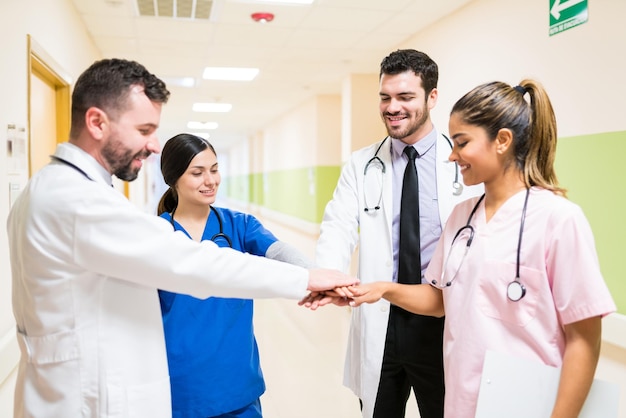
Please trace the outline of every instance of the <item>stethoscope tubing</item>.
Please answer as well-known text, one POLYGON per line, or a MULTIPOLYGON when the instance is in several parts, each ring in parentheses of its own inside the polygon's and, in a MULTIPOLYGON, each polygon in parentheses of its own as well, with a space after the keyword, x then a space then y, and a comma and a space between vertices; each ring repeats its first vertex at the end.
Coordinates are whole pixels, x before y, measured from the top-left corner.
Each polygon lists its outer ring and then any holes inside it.
MULTIPOLYGON (((365 178, 371 165, 375 164, 380 166, 382 175, 386 174, 386 165, 378 155, 381 149, 389 137, 388 135, 378 146, 373 156, 368 160, 364 166, 364 170, 363 174, 364 178, 363 182, 365 183, 365 178)), ((459 168, 457 163, 455 161, 455 177, 452 185, 454 197, 462 194, 463 186, 459 181, 459 168)), ((367 197, 364 190, 364 212, 376 211, 381 209, 381 205, 383 192, 381 183, 381 189, 378 197, 377 202, 374 206, 368 206, 367 197)), ((452 149, 453 147, 451 140, 447 136, 442 134, 452 149)))
MULTIPOLYGON (((227 234, 223 232, 223 221, 217 210, 211 205, 209 205, 210 211, 216 215, 218 221, 219 227, 219 232, 213 235, 210 240, 214 242, 221 238, 225 240, 230 248, 232 248, 232 240, 227 234)), ((175 229, 174 218, 175 208, 170 214, 170 222, 175 229)))
MULTIPOLYGON (((516 255, 516 277, 507 286, 507 296, 509 300, 516 302, 522 299, 526 293, 526 288, 521 282, 520 276, 521 254, 521 247, 525 221, 530 191, 530 188, 527 188, 520 221, 520 225, 516 255)), ((469 230, 469 235, 460 264, 463 262, 473 240, 475 231, 471 224, 471 222, 479 206, 486 196, 483 194, 476 203, 473 208, 465 225, 458 230, 453 238, 450 247, 452 248, 456 240, 463 230, 469 230)), ((443 278, 448 264, 449 254, 444 263, 441 275, 441 283, 434 279, 431 283, 435 286, 441 289, 451 286, 452 282, 456 279, 456 274, 460 268, 460 265, 455 274, 450 280, 444 282, 443 278)))

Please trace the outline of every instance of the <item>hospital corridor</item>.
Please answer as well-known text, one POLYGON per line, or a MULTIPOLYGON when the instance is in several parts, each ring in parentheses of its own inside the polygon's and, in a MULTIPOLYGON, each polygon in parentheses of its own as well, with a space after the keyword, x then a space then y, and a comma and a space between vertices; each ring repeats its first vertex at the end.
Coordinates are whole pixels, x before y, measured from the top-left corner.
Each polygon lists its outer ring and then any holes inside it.
POLYGON ((0 0, 0 418, 176 418, 189 415, 279 418, 386 418, 401 415, 407 390, 406 418, 421 418, 413 389, 419 393, 421 414, 457 418, 538 418, 560 408, 582 418, 626 418, 626 264, 624 260, 626 197, 621 181, 626 151, 626 0, 0 0), (358 282, 349 296, 355 307, 330 304, 313 311, 297 304, 306 289, 338 292, 358 282), (524 412, 537 406, 542 414, 524 412))

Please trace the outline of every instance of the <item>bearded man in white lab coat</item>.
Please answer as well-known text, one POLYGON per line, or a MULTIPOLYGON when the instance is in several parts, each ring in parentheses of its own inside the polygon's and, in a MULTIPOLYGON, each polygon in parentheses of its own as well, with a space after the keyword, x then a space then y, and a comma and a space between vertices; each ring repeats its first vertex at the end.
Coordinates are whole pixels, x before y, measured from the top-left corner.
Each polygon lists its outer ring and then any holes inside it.
POLYGON ((140 211, 112 186, 112 174, 123 180, 134 181, 146 157, 161 150, 156 134, 162 106, 170 96, 164 83, 136 62, 113 59, 96 62, 78 78, 72 95, 72 124, 69 142, 58 146, 51 163, 34 175, 20 195, 9 215, 8 227, 13 293, 13 307, 21 355, 15 393, 14 417, 130 417, 171 418, 169 375, 157 288, 204 298, 211 296, 243 298, 285 297, 297 299, 303 297, 307 290, 328 289, 356 281, 340 273, 326 270, 311 270, 218 247, 211 241, 195 242, 179 232, 173 233, 168 220, 140 211))
MULTIPOLYGON (((426 54, 413 50, 397 50, 382 61, 380 72, 380 113, 389 135, 382 141, 354 152, 343 168, 332 199, 326 207, 316 251, 316 260, 319 266, 336 268, 347 272, 355 248, 359 248, 358 275, 361 283, 383 280, 398 281, 399 223, 403 176, 408 159, 403 153, 404 147, 413 146, 419 155, 416 161, 419 183, 419 209, 421 272, 425 271, 447 218, 455 204, 482 191, 481 187, 472 189, 463 187, 458 167, 447 161, 453 143, 437 132, 430 118, 430 111, 437 103, 438 67, 426 54)), ((352 315, 344 379, 344 383, 360 398, 363 418, 400 418, 405 416, 406 402, 413 387, 422 418, 442 418, 444 397, 442 353, 443 318, 424 317, 406 312, 382 299, 373 305, 362 305, 352 311, 352 315)), ((335 299, 336 304, 346 304, 345 299, 335 299)))

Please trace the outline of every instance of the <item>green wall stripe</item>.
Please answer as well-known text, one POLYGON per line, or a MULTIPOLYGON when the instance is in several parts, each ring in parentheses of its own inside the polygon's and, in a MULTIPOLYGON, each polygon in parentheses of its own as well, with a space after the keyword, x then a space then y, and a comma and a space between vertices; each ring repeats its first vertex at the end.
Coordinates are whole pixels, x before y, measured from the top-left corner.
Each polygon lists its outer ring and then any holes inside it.
POLYGON ((319 166, 313 167, 236 176, 223 179, 221 189, 230 198, 251 203, 313 223, 321 223, 326 204, 331 198, 341 170, 341 166, 319 166))
POLYGON ((326 205, 331 200, 341 172, 341 166, 325 166, 321 167, 317 167, 316 173, 317 177, 316 189, 317 193, 317 214, 318 214, 316 222, 321 223, 326 205))
POLYGON ((626 200, 622 169, 623 160, 626 153, 626 131, 572 137, 560 138, 557 146, 556 169, 557 175, 562 186, 568 189, 568 198, 582 207, 592 227, 603 275, 621 314, 626 314, 626 246, 623 241, 626 236, 626 200))
MULTIPOLYGON (((626 187, 622 184, 621 161, 626 153, 626 131, 563 138, 559 138, 555 167, 561 185, 568 189, 568 198, 582 207, 592 227, 602 271, 620 313, 626 314, 626 255, 626 245, 622 242, 626 234, 626 187)), ((341 166, 320 166, 233 177, 224 180, 222 190, 226 189, 228 196, 243 201, 248 201, 303 220, 315 223, 321 222, 325 206, 331 198, 341 170, 341 166)))

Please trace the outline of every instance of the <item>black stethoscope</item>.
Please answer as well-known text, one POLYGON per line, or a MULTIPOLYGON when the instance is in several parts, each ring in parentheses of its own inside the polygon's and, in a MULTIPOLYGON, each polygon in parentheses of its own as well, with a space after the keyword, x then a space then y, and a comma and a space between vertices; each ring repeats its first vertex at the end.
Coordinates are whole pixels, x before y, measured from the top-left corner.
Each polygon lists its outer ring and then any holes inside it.
POLYGON ((80 173, 89 180, 93 181, 93 179, 82 169, 76 165, 62 158, 55 155, 50 155, 50 159, 57 161, 66 165, 72 168, 80 173))
MULTIPOLYGON (((372 210, 376 211, 380 209, 383 195, 383 183, 382 179, 386 171, 386 166, 385 164, 378 155, 381 148, 389 137, 386 137, 378 147, 374 155, 364 166, 364 177, 363 181, 364 191, 364 211, 368 212, 372 210), (379 184, 380 192, 376 204, 373 206, 368 205, 367 198, 367 193, 365 193, 365 184, 367 175, 370 168, 378 168, 381 174, 379 184)), ((458 165, 455 161, 455 177, 452 185, 453 191, 453 195, 458 196, 462 194, 463 186, 459 181, 459 170, 458 165)), ((448 137, 442 134, 452 149, 453 147, 452 143, 448 137)))
MULTIPOLYGON (((221 217, 212 205, 209 205, 210 209, 216 216, 218 221, 219 227, 219 232, 213 235, 210 240, 219 245, 219 240, 223 240, 227 243, 228 247, 232 248, 232 240, 228 235, 223 232, 223 222, 221 217)), ((170 222, 175 229, 174 218, 175 208, 170 215, 170 222)))
MULTIPOLYGON (((474 229, 471 225, 471 221, 478 207, 483 200, 485 196, 484 193, 475 205, 470 214, 466 224, 457 231, 452 241, 449 252, 443 267, 441 275, 441 283, 433 279, 431 283, 435 286, 441 289, 451 286, 457 275, 474 238, 474 229), (449 260, 456 240, 465 231, 467 234, 467 241, 459 264, 450 280, 444 280, 444 275, 447 270, 449 260)), ((516 278, 507 285, 507 297, 512 301, 516 302, 522 299, 526 293, 526 289, 520 280, 520 257, 523 232, 530 189, 527 187, 525 199, 522 211, 518 241, 517 251, 516 274, 516 278)))
MULTIPOLYGON (((209 205, 210 209, 216 216, 218 221, 219 227, 219 232, 215 234, 211 237, 211 241, 212 241, 219 245, 219 240, 221 239, 227 242, 228 247, 232 248, 232 240, 228 235, 223 232, 223 222, 221 217, 212 205, 209 205)), ((50 157, 55 160, 69 166, 84 175, 87 179, 92 180, 87 174, 86 172, 74 164, 64 159, 57 156, 51 155, 50 157)), ((170 215, 170 223, 175 230, 174 218, 175 208, 170 215)))

